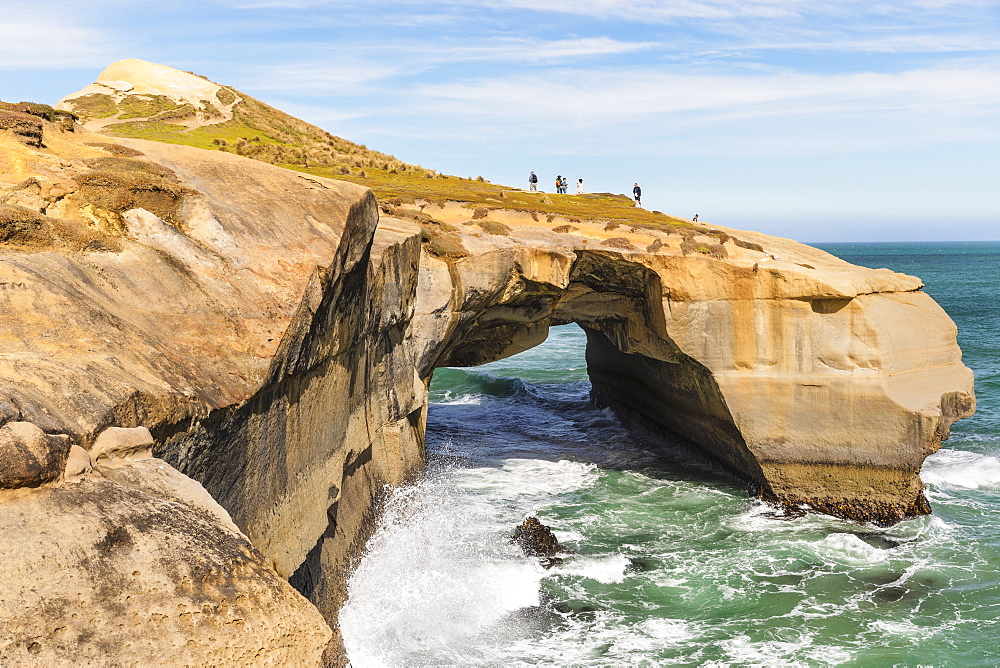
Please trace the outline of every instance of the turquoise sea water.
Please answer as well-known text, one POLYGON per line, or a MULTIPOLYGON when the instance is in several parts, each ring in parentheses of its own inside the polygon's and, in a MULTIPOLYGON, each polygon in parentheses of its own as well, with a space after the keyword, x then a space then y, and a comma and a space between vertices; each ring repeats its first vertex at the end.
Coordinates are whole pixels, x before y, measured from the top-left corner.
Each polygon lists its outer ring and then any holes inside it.
POLYGON ((554 328, 545 344, 515 357, 474 369, 440 369, 435 374, 428 427, 429 475, 394 495, 382 525, 350 583, 348 601, 341 613, 342 630, 353 666, 470 665, 547 665, 1000 666, 1000 362, 995 352, 1000 333, 1000 242, 822 245, 824 249, 857 264, 894 269, 923 277, 927 290, 957 322, 966 362, 976 372, 979 413, 955 426, 951 440, 926 462, 922 473, 935 514, 882 529, 814 515, 783 522, 738 485, 700 469, 696 463, 658 454, 625 432, 611 414, 589 406, 583 334, 574 326, 554 328), (538 515, 575 554, 562 565, 547 571, 506 542, 514 527, 528 514, 538 515))

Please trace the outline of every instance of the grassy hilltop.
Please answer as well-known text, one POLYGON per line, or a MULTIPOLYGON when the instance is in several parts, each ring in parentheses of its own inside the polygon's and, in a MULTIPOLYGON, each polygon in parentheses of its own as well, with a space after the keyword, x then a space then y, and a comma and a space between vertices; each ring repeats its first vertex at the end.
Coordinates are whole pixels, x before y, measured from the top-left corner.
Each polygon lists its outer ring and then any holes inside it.
POLYGON ((150 67, 177 73, 200 86, 203 99, 179 96, 116 90, 98 83, 63 101, 59 107, 75 114, 88 128, 111 136, 136 138, 188 145, 205 149, 226 151, 310 174, 353 182, 371 187, 382 202, 411 199, 466 202, 471 207, 515 209, 646 227, 691 227, 690 221, 635 207, 630 197, 609 194, 563 195, 528 192, 485 182, 482 178, 460 178, 415 165, 336 136, 281 111, 231 87, 220 86, 200 76, 146 63, 150 67))
POLYGON ((481 178, 460 178, 406 162, 334 135, 230 87, 219 85, 199 75, 139 60, 124 60, 112 64, 99 75, 97 82, 62 100, 56 108, 73 113, 87 129, 111 136, 152 140, 232 153, 309 174, 352 182, 372 188, 387 213, 415 219, 424 229, 429 252, 454 257, 462 254, 444 249, 449 226, 424 212, 414 213, 408 209, 415 202, 458 202, 475 211, 474 217, 487 225, 490 211, 509 210, 529 212, 532 218, 561 216, 571 222, 590 221, 609 231, 624 226, 679 232, 688 235, 700 230, 712 236, 720 235, 684 219, 636 207, 630 196, 607 193, 571 195, 531 192, 490 183, 481 178))

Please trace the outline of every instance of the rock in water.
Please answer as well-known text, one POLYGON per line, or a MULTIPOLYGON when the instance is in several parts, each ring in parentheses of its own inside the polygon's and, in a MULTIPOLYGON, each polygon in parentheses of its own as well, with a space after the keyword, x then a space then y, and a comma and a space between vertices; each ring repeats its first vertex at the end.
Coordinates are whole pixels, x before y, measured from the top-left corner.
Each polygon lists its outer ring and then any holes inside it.
POLYGON ((510 542, 519 545, 526 555, 544 558, 552 558, 563 549, 549 526, 542 524, 537 517, 529 516, 516 529, 510 542))

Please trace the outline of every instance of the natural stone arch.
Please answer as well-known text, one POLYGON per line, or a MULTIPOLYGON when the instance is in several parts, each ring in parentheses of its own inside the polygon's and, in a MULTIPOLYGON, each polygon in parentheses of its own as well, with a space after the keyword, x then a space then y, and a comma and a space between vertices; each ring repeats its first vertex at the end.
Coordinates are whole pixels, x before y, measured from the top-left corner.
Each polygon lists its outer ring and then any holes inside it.
MULTIPOLYGON (((667 333, 660 308, 660 276, 644 266, 611 254, 580 251, 566 268, 565 287, 534 281, 511 273, 511 283, 466 324, 452 331, 453 340, 446 340, 438 366, 476 366, 514 355, 543 342, 550 326, 576 323, 587 335, 586 357, 594 401, 600 406, 611 406, 626 424, 642 427, 646 433, 668 437, 673 442, 678 437, 700 447, 714 460, 756 487, 766 488, 766 478, 736 427, 710 371, 680 350, 667 333), (653 405, 670 408, 651 413, 642 409, 653 405), (633 400, 643 394, 646 401, 633 400), (646 369, 642 378, 637 369, 646 369)), ((503 267, 516 272, 523 264, 503 267)), ((562 266, 560 257, 552 265, 562 266)), ((465 275, 460 264, 459 275, 465 275)))
POLYGON ((576 322, 587 332, 587 361, 596 403, 612 407, 628 424, 644 427, 644 432, 676 435, 694 444, 767 497, 791 506, 802 505, 842 517, 884 523, 930 512, 918 474, 924 458, 937 449, 954 421, 972 412, 971 376, 956 353, 954 325, 923 291, 886 289, 860 294, 754 266, 744 268, 707 257, 661 257, 601 250, 521 248, 485 253, 448 264, 452 319, 429 366, 421 370, 426 378, 436 366, 473 366, 521 352, 544 340, 548 326, 576 322), (919 323, 922 333, 918 344, 910 338, 919 323))

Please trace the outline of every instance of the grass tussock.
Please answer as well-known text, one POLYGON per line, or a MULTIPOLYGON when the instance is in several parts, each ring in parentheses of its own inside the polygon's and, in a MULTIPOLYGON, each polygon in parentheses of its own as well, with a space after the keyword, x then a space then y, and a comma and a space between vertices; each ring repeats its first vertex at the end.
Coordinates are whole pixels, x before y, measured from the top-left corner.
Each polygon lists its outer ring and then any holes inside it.
POLYGON ((118 144, 97 142, 87 142, 86 145, 93 146, 104 150, 113 156, 126 158, 144 156, 143 152, 136 149, 118 144))
POLYGON ((39 148, 43 148, 44 122, 50 123, 60 130, 70 132, 75 130, 76 115, 70 112, 56 110, 51 105, 29 102, 9 103, 0 101, 0 129, 10 130, 22 141, 28 145, 39 148))
POLYGON ((433 237, 427 242, 425 246, 429 253, 435 256, 446 259, 459 259, 468 256, 468 252, 463 245, 459 235, 452 233, 442 235, 433 237))
POLYGON ((0 110, 0 131, 10 131, 22 142, 27 145, 39 148, 43 146, 43 123, 40 118, 23 112, 15 111, 0 110))
POLYGON ((217 98, 222 105, 228 106, 234 103, 239 97, 232 89, 222 86, 216 94, 217 98))
POLYGON ((126 157, 101 157, 86 160, 87 165, 95 170, 144 174, 162 178, 173 183, 178 183, 177 175, 171 170, 158 164, 126 157))
POLYGON ((107 94, 93 93, 72 100, 70 101, 76 114, 82 118, 91 119, 98 119, 109 118, 117 114, 119 110, 118 105, 113 97, 107 94))
POLYGON ((606 247, 627 250, 635 250, 635 247, 629 239, 625 237, 614 237, 606 239, 601 242, 601 245, 606 247))
POLYGON ((726 259, 729 255, 723 243, 698 243, 691 235, 683 239, 680 246, 681 252, 685 255, 703 254, 718 259, 726 259))
POLYGON ((482 220, 477 223, 478 227, 488 234, 500 236, 511 236, 512 228, 505 224, 496 221, 482 220))
POLYGON ((179 104, 167 96, 159 95, 129 95, 124 97, 118 105, 120 119, 150 118, 161 114, 179 112, 183 106, 191 106, 179 104))
POLYGON ((737 238, 733 238, 733 243, 737 246, 746 249, 753 250, 759 252, 764 252, 764 248, 760 244, 752 242, 748 242, 737 238))

